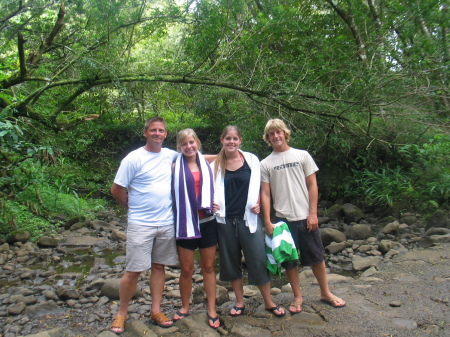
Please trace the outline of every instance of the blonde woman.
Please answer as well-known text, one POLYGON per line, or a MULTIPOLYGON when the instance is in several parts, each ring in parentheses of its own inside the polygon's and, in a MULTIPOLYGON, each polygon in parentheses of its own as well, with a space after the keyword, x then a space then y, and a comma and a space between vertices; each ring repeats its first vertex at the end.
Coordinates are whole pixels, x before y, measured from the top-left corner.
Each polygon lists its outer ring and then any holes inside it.
POLYGON ((193 129, 184 129, 177 134, 177 148, 180 153, 174 165, 173 179, 174 211, 175 216, 177 249, 181 268, 180 287, 182 306, 174 316, 173 321, 178 321, 188 316, 190 296, 192 289, 192 276, 194 272, 194 254, 197 248, 200 252, 200 261, 204 282, 204 287, 207 298, 208 308, 207 316, 209 326, 215 329, 220 326, 220 321, 216 311, 216 280, 214 268, 217 240, 216 221, 213 214, 213 180, 211 168, 204 157, 200 152, 201 143, 193 129))
POLYGON ((266 265, 266 257, 262 227, 258 217, 260 210, 259 202, 260 180, 260 166, 258 158, 254 155, 240 150, 242 138, 237 126, 227 126, 223 131, 221 137, 222 148, 213 163, 215 195, 214 199, 218 206, 216 214, 219 244, 220 266, 220 280, 230 282, 236 297, 236 303, 230 311, 231 316, 243 315, 245 307, 243 292, 243 285, 241 259, 243 253, 247 263, 249 284, 258 286, 265 303, 265 309, 271 312, 275 317, 283 317, 286 313, 284 309, 276 305, 270 296, 270 277, 266 265))

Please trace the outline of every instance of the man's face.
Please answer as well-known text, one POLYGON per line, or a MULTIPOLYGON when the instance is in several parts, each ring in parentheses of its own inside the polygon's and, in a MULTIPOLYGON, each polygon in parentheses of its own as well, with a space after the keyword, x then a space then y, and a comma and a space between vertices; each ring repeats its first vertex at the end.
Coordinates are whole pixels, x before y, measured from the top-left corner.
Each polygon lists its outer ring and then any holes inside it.
POLYGON ((144 136, 147 140, 147 143, 160 144, 162 144, 165 139, 167 136, 167 131, 166 131, 164 123, 158 122, 153 122, 149 124, 148 128, 144 130, 144 136))
POLYGON ((278 147, 286 144, 286 140, 285 136, 284 131, 280 130, 274 130, 276 131, 271 131, 268 133, 269 139, 270 142, 273 147, 278 147))

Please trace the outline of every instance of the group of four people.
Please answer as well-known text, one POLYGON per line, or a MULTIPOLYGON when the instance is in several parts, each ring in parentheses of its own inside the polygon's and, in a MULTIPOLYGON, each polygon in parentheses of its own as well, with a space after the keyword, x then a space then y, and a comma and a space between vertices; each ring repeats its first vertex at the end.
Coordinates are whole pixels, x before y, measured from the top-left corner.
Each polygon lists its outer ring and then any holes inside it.
MULTIPOLYGON (((308 152, 292 148, 288 145, 290 133, 284 122, 278 119, 269 120, 264 131, 264 140, 273 148, 273 152, 260 163, 256 155, 240 150, 242 138, 237 126, 226 126, 220 138, 223 147, 217 155, 202 155, 200 151, 201 143, 192 128, 180 131, 177 136, 177 148, 180 153, 161 147, 167 135, 165 121, 159 117, 153 117, 146 122, 144 130, 146 145, 128 154, 122 161, 110 192, 120 204, 128 210, 126 253, 126 271, 121 279, 119 292, 120 302, 118 311, 110 329, 117 334, 123 332, 129 303, 135 292, 140 273, 151 268, 150 289, 152 295, 151 320, 160 327, 169 327, 176 321, 188 315, 194 268, 194 251, 199 248, 201 266, 208 305, 207 313, 209 325, 213 328, 219 328, 220 322, 216 310, 216 281, 214 266, 217 243, 219 248, 220 264, 220 280, 230 282, 236 297, 236 303, 230 311, 230 316, 238 316, 245 313, 241 259, 242 251, 247 262, 249 283, 258 287, 264 300, 265 308, 279 318, 287 312, 273 302, 270 292, 270 276, 266 266, 266 254, 264 244, 264 234, 259 215, 261 206, 263 213, 265 233, 271 237, 274 227, 270 212, 272 199, 277 221, 285 222, 291 232, 303 266, 311 266, 320 286, 321 300, 335 307, 343 307, 345 302, 331 293, 327 283, 325 263, 317 215, 318 191, 315 172, 319 170, 308 152), (182 306, 171 320, 160 311, 165 281, 165 265, 177 265, 177 250, 181 269, 180 288, 182 306)), ((289 310, 293 315, 302 311, 302 296, 299 284, 297 261, 288 261, 283 264, 294 294, 289 310)))

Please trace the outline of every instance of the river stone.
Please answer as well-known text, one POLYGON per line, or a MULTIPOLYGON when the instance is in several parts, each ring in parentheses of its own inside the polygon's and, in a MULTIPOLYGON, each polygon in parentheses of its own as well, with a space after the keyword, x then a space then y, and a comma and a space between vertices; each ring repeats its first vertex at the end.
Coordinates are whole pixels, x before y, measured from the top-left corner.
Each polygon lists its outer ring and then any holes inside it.
POLYGON ((106 246, 110 241, 106 238, 99 238, 88 236, 82 236, 78 237, 71 237, 67 238, 66 242, 62 243, 63 245, 70 246, 106 246))
POLYGON ((396 244, 394 241, 388 240, 381 240, 378 246, 378 252, 379 250, 382 254, 386 254, 389 250, 393 249, 396 244))
POLYGON ((7 243, 12 244, 19 242, 24 243, 28 241, 31 236, 30 232, 29 232, 25 230, 21 230, 12 233, 6 238, 7 243))
MULTIPOLYGON (((119 298, 119 293, 120 279, 115 278, 106 279, 104 284, 101 288, 101 296, 106 296, 110 299, 114 300, 118 300, 119 298)), ((141 287, 138 283, 137 286, 134 296, 133 294, 133 298, 139 297, 143 296, 141 287)))
POLYGON ((441 243, 450 243, 450 234, 445 234, 447 235, 433 235, 425 237, 419 242, 419 247, 422 248, 427 248, 435 245, 441 243))
POLYGON ((346 244, 345 242, 342 242, 338 243, 332 243, 326 247, 324 248, 331 254, 336 254, 342 251, 346 248, 346 244))
POLYGON ((36 334, 30 335, 25 336, 27 337, 73 337, 77 336, 70 330, 64 327, 60 327, 62 328, 57 328, 45 331, 40 332, 36 334))
POLYGON ((364 218, 365 218, 365 214, 364 213, 361 209, 354 205, 349 203, 345 203, 347 204, 342 205, 342 211, 344 215, 344 219, 346 223, 358 222, 359 221, 364 218))
POLYGON ((333 242, 337 242, 337 243, 341 242, 346 241, 346 239, 345 235, 341 232, 337 230, 330 228, 322 228, 324 229, 320 229, 322 240, 323 246, 325 247, 332 243, 333 242))
POLYGON ((127 335, 138 337, 157 337, 158 335, 149 328, 143 321, 139 320, 133 320, 129 323, 126 323, 125 328, 127 335))
POLYGON ((336 204, 334 205, 325 211, 325 215, 331 220, 335 220, 333 221, 340 220, 342 217, 342 206, 338 204, 336 204))
POLYGON ((426 226, 426 230, 427 230, 432 227, 450 228, 450 217, 448 213, 448 212, 442 210, 438 210, 431 214, 428 219, 426 226))
POLYGON ((413 215, 403 215, 399 220, 400 223, 404 223, 410 226, 417 222, 417 217, 413 215))
POLYGON ((5 252, 9 251, 10 247, 8 243, 3 243, 0 247, 0 252, 5 252))
POLYGON ((231 330, 231 333, 239 336, 246 337, 271 337, 272 333, 267 329, 263 329, 259 327, 255 327, 247 324, 235 324, 231 330))
POLYGON ((345 235, 347 239, 359 240, 363 240, 368 238, 371 234, 371 230, 370 226, 363 224, 356 224, 352 226, 350 226, 345 230, 344 235, 345 235))
POLYGON ((400 225, 398 221, 395 221, 388 224, 383 228, 382 233, 385 234, 395 234, 398 232, 399 228, 400 225))
POLYGON ((355 255, 352 260, 352 265, 354 270, 359 271, 364 270, 370 267, 374 266, 378 266, 382 259, 381 257, 376 256, 366 257, 362 257, 355 255))
POLYGON ((58 246, 59 242, 60 241, 56 239, 51 237, 45 236, 41 236, 38 241, 37 243, 38 247, 43 248, 54 248, 58 246))
POLYGON ((22 302, 18 302, 20 303, 14 303, 8 306, 7 309, 8 314, 14 315, 18 315, 22 313, 25 309, 26 308, 26 304, 22 302))
POLYGON ((93 220, 89 223, 91 227, 91 228, 97 231, 101 231, 106 230, 110 231, 114 230, 118 230, 118 228, 116 226, 101 220, 93 220))
POLYGON ((82 216, 76 216, 69 218, 65 223, 64 225, 64 229, 68 230, 69 229, 76 223, 80 222, 84 222, 86 219, 86 217, 82 216))
POLYGON ((125 241, 126 239, 126 233, 122 231, 115 229, 114 228, 111 232, 111 239, 115 241, 125 241))
POLYGON ((65 301, 71 299, 79 299, 81 295, 79 290, 74 288, 70 288, 69 286, 61 286, 56 289, 56 293, 61 300, 65 301))
POLYGON ((403 328, 410 329, 417 329, 418 326, 416 322, 415 321, 401 318, 393 318, 392 321, 394 324, 403 328))
POLYGON ((433 227, 426 231, 427 232, 423 235, 425 236, 438 235, 443 235, 448 234, 450 233, 450 229, 446 228, 441 228, 433 227))

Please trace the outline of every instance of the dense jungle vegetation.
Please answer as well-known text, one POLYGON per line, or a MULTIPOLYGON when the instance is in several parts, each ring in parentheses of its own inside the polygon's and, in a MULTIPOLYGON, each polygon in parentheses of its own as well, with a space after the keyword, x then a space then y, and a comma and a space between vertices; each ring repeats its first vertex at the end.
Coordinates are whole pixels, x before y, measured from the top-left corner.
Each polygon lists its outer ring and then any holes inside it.
POLYGON ((290 146, 309 150, 320 167, 318 177, 321 200, 353 202, 367 210, 386 207, 430 213, 438 208, 448 209, 450 188, 450 40, 449 4, 447 0, 208 0, 67 0, 2 0, 0 6, 0 236, 25 227, 36 237, 61 219, 60 215, 88 217, 110 205, 109 189, 119 163, 125 154, 143 144, 142 129, 146 118, 157 115, 167 119, 170 136, 165 145, 173 148, 175 132, 188 126, 198 130, 205 152, 213 153, 218 150, 220 131, 228 124, 238 125, 244 134, 242 149, 253 152, 263 159, 271 150, 262 140, 263 127, 269 118, 279 117, 286 121, 293 132, 290 146))

